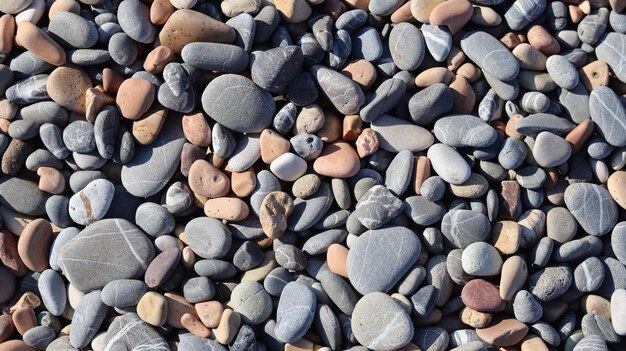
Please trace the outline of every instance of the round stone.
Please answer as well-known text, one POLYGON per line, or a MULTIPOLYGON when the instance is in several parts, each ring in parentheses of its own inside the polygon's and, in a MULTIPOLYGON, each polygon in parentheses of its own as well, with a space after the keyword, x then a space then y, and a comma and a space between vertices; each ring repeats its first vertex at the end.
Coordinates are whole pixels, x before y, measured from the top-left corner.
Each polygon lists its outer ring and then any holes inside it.
POLYGON ((286 343, 292 343, 302 338, 311 326, 315 315, 316 305, 316 297, 311 288, 299 282, 289 282, 282 290, 277 309, 276 325, 274 331, 277 339, 286 343))
POLYGON ((263 322, 270 317, 272 310, 272 302, 270 296, 259 283, 252 281, 244 281, 240 283, 233 289, 229 305, 233 308, 233 310, 241 315, 241 318, 246 324, 257 325, 263 322))
POLYGON ((463 270, 468 274, 478 276, 491 276, 499 274, 502 267, 502 260, 499 254, 494 247, 487 243, 481 242, 476 242, 469 245, 463 250, 462 261, 463 270))
POLYGON ((197 255, 203 258, 213 259, 223 257, 230 249, 232 240, 230 231, 222 222, 216 219, 207 217, 198 217, 189 221, 185 227, 185 236, 188 244, 197 255))
POLYGON ((589 183, 575 183, 566 188, 564 197, 566 206, 585 232, 591 235, 598 236, 604 235, 610 231, 617 222, 617 206, 606 189, 598 185, 589 183))
POLYGON ((412 339, 414 332, 414 327, 409 315, 403 308, 388 295, 378 292, 371 292, 362 297, 356 305, 352 314, 352 330, 356 339, 360 343, 368 348, 376 350, 394 350, 400 348, 408 343, 412 339), (387 327, 391 325, 395 326, 391 330, 387 327))

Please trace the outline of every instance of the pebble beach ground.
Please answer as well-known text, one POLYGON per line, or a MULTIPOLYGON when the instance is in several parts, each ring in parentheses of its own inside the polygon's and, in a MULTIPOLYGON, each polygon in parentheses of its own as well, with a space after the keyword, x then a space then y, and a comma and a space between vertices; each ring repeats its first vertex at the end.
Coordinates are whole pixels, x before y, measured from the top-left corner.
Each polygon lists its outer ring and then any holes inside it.
POLYGON ((48 350, 150 351, 482 351, 626 351, 626 319, 626 0, 42 0, 0 0, 0 351, 48 350))

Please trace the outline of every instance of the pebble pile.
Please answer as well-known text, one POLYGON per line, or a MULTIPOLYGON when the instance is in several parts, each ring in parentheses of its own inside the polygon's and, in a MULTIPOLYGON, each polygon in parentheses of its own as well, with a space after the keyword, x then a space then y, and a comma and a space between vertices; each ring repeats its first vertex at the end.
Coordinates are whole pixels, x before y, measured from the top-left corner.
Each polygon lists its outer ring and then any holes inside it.
POLYGON ((144 350, 213 351, 514 351, 626 351, 626 0, 167 0, 0 0, 0 351, 144 350))

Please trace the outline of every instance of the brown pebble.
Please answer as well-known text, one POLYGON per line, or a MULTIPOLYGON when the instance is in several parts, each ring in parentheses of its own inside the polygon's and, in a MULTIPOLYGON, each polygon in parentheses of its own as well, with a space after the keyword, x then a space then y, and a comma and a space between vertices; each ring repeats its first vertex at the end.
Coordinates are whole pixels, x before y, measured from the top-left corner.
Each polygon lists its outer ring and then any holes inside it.
MULTIPOLYGON (((313 168, 319 175, 337 178, 348 178, 354 176, 360 169, 360 161, 357 153, 351 145, 343 141, 340 141, 325 145, 320 156, 313 162, 313 168)), ((366 132, 364 131, 359 138, 366 132)))
POLYGON ((51 19, 59 12, 70 12, 76 14, 80 14, 80 4, 74 0, 56 0, 51 4, 48 14, 48 18, 51 19))
POLYGON ((181 318, 181 323, 184 327, 186 329, 193 334, 199 337, 206 338, 211 335, 211 331, 207 327, 203 325, 197 317, 189 313, 185 313, 181 318))
POLYGON ((162 25, 166 23, 169 18, 177 9, 171 4, 170 0, 154 0, 150 8, 150 20, 152 24, 158 25, 162 25))
POLYGON ((189 313, 195 316, 196 314, 194 307, 181 296, 170 292, 164 294, 167 301, 167 316, 166 323, 175 328, 181 329, 185 327, 181 324, 181 318, 185 313, 189 313))
POLYGON ((68 110, 82 114, 86 114, 86 91, 92 87, 91 79, 82 69, 73 67, 57 67, 50 75, 46 83, 46 89, 52 100, 61 106, 67 108, 68 110))
POLYGON ((153 326, 159 327, 164 325, 168 316, 168 300, 162 295, 153 291, 149 291, 142 296, 136 308, 138 316, 145 322, 153 326))
POLYGON ((18 242, 18 252, 25 265, 31 270, 37 272, 43 272, 48 266, 48 256, 49 250, 53 237, 52 228, 50 224, 47 220, 39 218, 34 220, 27 225, 22 232, 18 242))
POLYGON ((18 105, 14 103, 7 99, 0 99, 0 119, 10 120, 11 120, 16 116, 18 109, 18 105))
POLYGON ((209 146, 211 143, 211 129, 207 121, 202 112, 196 112, 198 113, 184 115, 182 119, 182 125, 184 134, 187 140, 191 143, 198 146, 205 147, 209 146))
POLYGON ((498 289, 494 285, 483 279, 473 279, 463 286, 461 294, 461 298, 465 306, 481 312, 498 312, 504 310, 506 303, 505 301, 501 299, 498 289))
POLYGON ((37 349, 35 349, 22 340, 10 340, 0 344, 0 351, 34 351, 37 349))
POLYGON ((111 94, 116 94, 120 86, 124 81, 124 77, 120 75, 120 74, 109 68, 104 68, 102 74, 103 88, 106 93, 111 94))
POLYGON ((459 314, 461 321, 466 324, 474 328, 483 328, 487 326, 491 321, 492 316, 488 313, 479 312, 468 307, 464 307, 459 314))
POLYGON ((601 86, 608 86, 609 82, 609 76, 610 72, 607 64, 601 61, 597 60, 582 67, 579 71, 580 82, 582 82, 586 89, 590 92, 595 88, 601 86))
POLYGON ((524 287, 528 273, 528 269, 525 260, 520 256, 511 256, 505 260, 502 266, 499 288, 501 298, 506 301, 511 301, 516 293, 524 287))
POLYGON ((361 159, 372 154, 378 150, 379 144, 378 135, 373 129, 369 128, 365 128, 360 134, 355 142, 357 150, 357 153, 361 159))
POLYGON ((205 42, 224 43, 229 44, 235 42, 235 30, 229 26, 206 15, 200 12, 187 9, 182 9, 174 12, 166 21, 159 35, 160 44, 169 47, 176 54, 180 54, 183 46, 189 43, 196 42, 205 42))
POLYGON ((241 199, 233 197, 221 197, 219 198, 213 198, 206 201, 204 205, 204 213, 209 217, 231 221, 240 221, 248 217, 249 213, 249 206, 241 199))
POLYGON ((335 141, 341 137, 342 131, 342 123, 338 116, 334 112, 330 111, 325 111, 325 120, 324 124, 320 130, 315 133, 324 143, 330 143, 335 141))
POLYGON ((537 49, 547 56, 558 54, 560 51, 560 46, 558 42, 543 26, 539 25, 532 25, 528 31, 527 35, 529 44, 537 49))
POLYGON ((362 120, 359 115, 346 115, 343 121, 343 134, 342 138, 347 141, 351 141, 356 139, 361 133, 362 124, 362 120))
POLYGON ((16 41, 24 48, 42 60, 56 66, 62 66, 66 61, 66 55, 65 50, 41 29, 35 25, 27 21, 23 21, 17 29, 16 41))
POLYGON ((85 111, 86 118, 90 123, 94 123, 99 112, 101 112, 104 107, 115 104, 115 99, 106 94, 101 86, 96 87, 87 89, 85 95, 85 111))
POLYGON ((496 222, 493 227, 491 242, 495 249, 502 255, 510 255, 516 253, 519 248, 521 240, 521 226, 515 221, 506 220, 504 221, 496 222))
POLYGON ((444 67, 434 67, 423 71, 416 76, 415 81, 415 85, 420 88, 425 88, 436 83, 442 83, 448 85, 454 80, 455 76, 453 72, 448 69, 444 67))
POLYGON ((330 15, 333 20, 337 20, 339 16, 348 10, 347 6, 343 4, 340 0, 325 0, 322 4, 322 11, 327 14, 330 15))
POLYGON ((198 160, 203 160, 205 156, 205 150, 195 145, 189 143, 185 143, 181 152, 181 162, 180 171, 183 176, 188 177, 190 169, 194 162, 198 160))
POLYGON ((228 177, 217 168, 205 160, 197 160, 192 165, 189 171, 189 187, 193 192, 203 196, 214 198, 225 196, 230 191, 230 181, 228 177))
POLYGON ((474 91, 472 87, 466 78, 462 76, 457 75, 454 81, 450 84, 449 89, 450 87, 453 97, 453 111, 459 113, 463 113, 470 114, 473 109, 476 100, 476 96, 474 91))
POLYGON ((443 25, 447 26, 453 36, 469 21, 473 14, 473 6, 468 0, 447 0, 436 6, 429 15, 430 24, 435 25, 443 25))
POLYGON ((34 147, 32 143, 27 143, 18 139, 12 139, 4 153, 2 157, 1 168, 3 173, 9 175, 15 175, 24 166, 27 156, 33 151, 34 147))
POLYGON ((392 23, 413 22, 414 22, 414 17, 412 16, 411 9, 411 1, 410 1, 405 2, 405 3, 392 13, 390 19, 392 23))
POLYGON ((287 227, 287 219, 292 212, 294 207, 293 201, 289 195, 284 192, 278 191, 267 194, 263 200, 259 213, 259 219, 264 233, 271 239, 278 239, 283 235, 287 227))
POLYGON ((12 313, 12 321, 15 328, 20 335, 24 335, 24 333, 38 325, 37 319, 33 309, 28 307, 24 307, 16 310, 12 313))
POLYGON ((521 192, 519 183, 514 180, 505 180, 501 182, 500 205, 499 216, 501 219, 505 219, 516 220, 520 215, 522 210, 521 203, 521 192))
POLYGON ((122 83, 119 87, 116 99, 116 104, 122 115, 126 118, 132 120, 138 120, 142 115, 148 111, 154 100, 156 91, 154 85, 145 79, 137 78, 129 78, 122 83))
POLYGON ((505 132, 507 136, 520 139, 523 139, 525 136, 517 131, 517 125, 520 121, 524 119, 524 116, 520 114, 515 114, 510 117, 509 118, 506 124, 506 127, 505 132))
POLYGON ((497 347, 506 346, 511 346, 516 344, 524 338, 528 332, 528 326, 521 322, 511 318, 506 319, 498 319, 492 322, 490 326, 486 328, 475 330, 480 338, 487 343, 497 347))
POLYGON ((15 328, 10 314, 3 314, 1 315, 0 316, 0 343, 2 343, 8 340, 13 334, 15 330, 15 328))
POLYGON ((20 277, 25 275, 29 270, 23 262, 18 253, 18 237, 3 229, 0 233, 0 262, 14 275, 20 277))
POLYGON ((155 102, 145 114, 140 118, 134 121, 132 125, 132 134, 137 142, 143 145, 150 145, 156 138, 158 136, 168 114, 169 110, 157 102, 155 102))
POLYGON ((195 309, 200 320, 207 328, 215 328, 218 326, 224 311, 223 305, 217 301, 208 301, 195 304, 195 309))
POLYGON ((416 194, 420 196, 420 190, 425 180, 430 177, 431 173, 430 160, 425 156, 418 156, 413 173, 413 178, 412 180, 413 188, 416 194))
POLYGON ((519 35, 513 32, 507 32, 500 40, 507 48, 511 50, 523 43, 523 42, 519 35))
POLYGON ((239 328, 241 323, 241 319, 240 315, 236 312, 230 309, 226 309, 222 314, 219 325, 215 333, 215 337, 218 342, 222 344, 229 344, 234 338, 239 328))
POLYGON ((455 72, 461 65, 465 63, 466 57, 464 52, 457 46, 453 45, 446 59, 446 65, 449 71, 455 72))
POLYGON ((581 151, 585 148, 588 139, 593 135, 594 129, 594 122, 590 119, 586 119, 578 125, 568 133, 565 139, 572 145, 572 153, 577 153, 581 151))
POLYGON ((327 252, 327 259, 328 267, 330 271, 343 277, 348 279, 347 270, 347 258, 349 250, 345 247, 339 244, 335 243, 329 246, 327 252))
POLYGON ((290 142, 286 139, 280 134, 268 128, 263 130, 260 136, 259 141, 261 154, 261 158, 265 164, 269 164, 281 155, 282 155, 290 151, 291 146, 290 142))
POLYGON ((162 73, 164 69, 167 64, 176 60, 176 58, 173 52, 170 48, 166 46, 160 45, 147 54, 143 66, 145 70, 151 73, 156 74, 162 73))
POLYGON ((65 186, 65 178, 62 173, 58 170, 54 168, 50 167, 40 167, 37 169, 37 173, 40 177, 39 182, 39 189, 48 193, 57 195, 63 193, 65 186))
POLYGON ((353 80, 365 91, 369 89, 377 78, 377 74, 376 69, 371 62, 362 59, 350 61, 346 64, 346 66, 342 69, 341 73, 345 76, 353 80))
POLYGON ((241 172, 232 172, 231 177, 231 184, 232 190, 237 196, 242 197, 246 197, 251 194, 254 189, 256 185, 256 175, 252 167, 248 169, 241 172))
POLYGON ((13 47, 13 41, 15 36, 16 30, 16 24, 13 16, 9 14, 5 14, 0 17, 0 54, 4 54, 12 52, 13 47))

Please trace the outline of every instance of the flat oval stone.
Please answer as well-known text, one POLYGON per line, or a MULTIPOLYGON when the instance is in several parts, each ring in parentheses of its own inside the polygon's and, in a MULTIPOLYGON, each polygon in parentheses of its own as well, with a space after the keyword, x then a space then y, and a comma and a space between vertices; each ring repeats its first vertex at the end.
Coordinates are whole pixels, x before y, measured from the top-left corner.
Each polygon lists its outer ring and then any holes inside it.
POLYGON ((56 332, 52 328, 45 326, 38 326, 28 330, 23 336, 23 339, 26 344, 40 350, 41 349, 45 349, 56 337, 56 332))
POLYGON ((414 327, 408 314, 396 301, 384 293, 376 292, 372 292, 362 297, 356 305, 352 314, 352 328, 354 335, 358 342, 370 349, 377 350, 393 350, 398 349, 407 344, 412 339, 414 332, 414 327))
POLYGON ((107 212, 113 199, 114 191, 114 185, 110 181, 103 179, 96 179, 88 184, 85 188, 71 197, 69 203, 69 214, 73 221, 82 225, 88 225, 103 218, 107 212))
POLYGON ((306 173, 307 167, 306 161, 297 155, 288 152, 279 156, 271 162, 270 167, 271 172, 277 177, 282 180, 287 181, 294 181, 299 178, 306 173))
POLYGON ((358 114, 361 106, 365 103, 365 97, 361 89, 356 82, 336 71, 317 65, 311 68, 311 73, 320 88, 339 112, 346 115, 358 114))
POLYGON ((413 231, 403 227, 389 227, 389 228, 370 230, 361 235, 352 246, 347 259, 347 270, 350 281, 357 291, 363 295, 375 291, 386 292, 396 284, 415 262, 421 251, 421 246, 417 237, 413 231), (390 257, 394 257, 395 265, 391 266, 383 262, 390 257))
POLYGON ((141 298, 148 290, 147 284, 140 280, 128 279, 121 279, 117 280, 114 280, 105 285, 102 291, 101 297, 103 302, 108 306, 122 308, 137 305, 141 298))
POLYGON ((82 17, 71 12, 62 12, 64 11, 56 13, 54 17, 52 17, 48 26, 48 31, 52 38, 63 45, 82 49, 93 47, 98 42, 98 32, 95 25, 82 17))
POLYGON ((619 80, 626 83, 626 35, 615 32, 606 34, 603 38, 601 38, 598 45, 596 46, 595 53, 598 59, 608 64, 619 80))
MULTIPOLYGON (((478 31, 467 33, 461 41, 461 47, 464 53, 484 71, 495 78, 502 81, 509 81, 513 79, 518 75, 519 69, 519 62, 511 52, 498 40, 486 32, 478 31)), ((518 3, 524 0, 518 0, 514 5, 518 3)))
POLYGON ((322 182, 318 191, 306 199, 296 198, 294 201, 294 209, 288 220, 288 229, 294 231, 301 231, 310 228, 324 216, 333 203, 333 197, 330 184, 322 182))
POLYGON ((423 24, 421 28, 428 51, 437 62, 443 62, 448 56, 452 48, 452 36, 447 27, 440 25, 423 24))
POLYGON ((509 27, 513 30, 519 30, 524 28, 544 12, 547 4, 545 0, 516 0, 510 8, 504 14, 505 19, 509 27))
POLYGON ((189 221, 185 227, 185 234, 188 244, 197 255, 203 258, 213 259, 223 257, 230 249, 232 240, 230 231, 222 222, 216 219, 208 217, 198 217, 189 221))
POLYGON ((565 203, 570 212, 576 219, 580 225, 589 235, 600 236, 607 234, 617 223, 618 217, 617 206, 611 197, 608 191, 599 185, 587 183, 575 183, 566 188, 564 197, 565 203))
POLYGON ((249 57, 246 51, 238 46, 229 44, 196 42, 190 43, 184 46, 181 55, 184 62, 203 70, 216 71, 226 73, 237 73, 248 67, 249 57))
POLYGON ((351 58, 358 59, 363 59, 372 62, 380 59, 383 54, 383 47, 380 36, 376 29, 372 27, 365 27, 351 34, 352 45, 351 58))
POLYGON ((403 97, 406 91, 406 84, 400 79, 391 78, 386 80, 379 85, 375 92, 367 101, 366 105, 360 110, 359 114, 364 122, 370 122, 394 108, 400 101, 403 97))
POLYGON ((509 346, 514 345, 521 341, 525 337, 528 332, 528 326, 525 324, 515 319, 511 318, 509 319, 500 319, 493 321, 489 327, 475 330, 479 337, 484 341, 489 344, 497 346, 509 346))
POLYGON ((155 194, 164 188, 179 166, 181 153, 185 140, 180 116, 170 116, 166 120, 159 134, 153 142, 149 145, 141 146, 137 148, 131 160, 122 167, 121 176, 122 183, 127 191, 133 195, 139 197, 147 197, 155 194))
POLYGON ((471 169, 463 157, 453 148, 444 144, 433 144, 428 150, 427 155, 435 172, 445 181, 451 184, 459 185, 462 184, 470 178, 471 174, 471 169))
POLYGON ((594 122, 597 128, 598 133, 610 144, 614 146, 619 147, 626 145, 626 110, 616 94, 611 88, 603 86, 599 86, 592 91, 589 97, 589 107, 591 118, 594 122))
POLYGON ((155 26, 150 21, 150 10, 147 5, 137 0, 130 0, 120 3, 117 12, 118 23, 124 32, 134 40, 138 42, 147 44, 153 42, 157 34, 155 26))
POLYGON ((261 89, 251 80, 242 76, 231 74, 226 74, 213 79, 207 86, 202 95, 202 103, 204 111, 212 118, 222 125, 234 131, 243 133, 260 132, 266 127, 271 124, 275 110, 275 105, 272 96, 267 92, 261 89))
POLYGON ((533 156, 536 162, 541 166, 546 168, 555 167, 564 163, 568 160, 571 154, 571 144, 559 136, 549 132, 542 132, 536 137, 533 148, 533 156))
POLYGON ((303 59, 303 53, 299 46, 291 45, 253 53, 251 60, 251 77, 254 82, 262 88, 274 93, 284 93, 288 85, 302 69, 303 59))
POLYGON ((47 269, 41 273, 38 282, 38 286, 42 301, 47 310, 54 315, 58 316, 62 314, 66 307, 67 299, 67 290, 65 284, 61 275, 52 269, 47 269))
POLYGON ((573 281, 572 272, 568 266, 561 265, 559 266, 548 267, 531 275, 529 279, 529 289, 533 296, 542 302, 550 301, 564 294, 570 286, 573 281))
POLYGON ((598 258, 594 257, 589 257, 577 266, 574 271, 574 282, 577 289, 582 292, 591 292, 597 290, 603 282, 605 275, 605 271, 604 266, 598 258))
POLYGON ((579 81, 579 76, 575 66, 563 56, 559 55, 551 55, 546 62, 546 68, 552 79, 559 87, 570 90, 575 88, 579 81))
POLYGON ((502 311, 506 305, 505 301, 501 299, 497 288, 492 284, 482 279, 473 279, 464 286, 461 293, 461 298, 465 306, 477 311, 486 313, 502 311))
POLYGON ((346 178, 354 176, 360 170, 360 162, 355 150, 350 144, 343 142, 334 142, 336 143, 327 144, 324 148, 321 155, 317 158, 313 164, 313 168, 319 175, 326 176, 337 178, 346 178))
POLYGON ((229 304, 235 312, 238 312, 241 316, 242 321, 248 324, 257 325, 263 322, 270 317, 272 310, 272 304, 270 296, 259 283, 252 281, 243 281, 236 286, 231 295, 231 299, 229 304))
POLYGON ((316 305, 316 297, 311 288, 299 282, 294 281, 286 284, 281 293, 277 308, 276 323, 274 331, 277 339, 285 343, 292 343, 302 338, 311 326, 315 315, 316 305))
POLYGON ((405 22, 397 24, 393 27, 389 35, 389 42, 390 52, 393 59, 398 68, 402 70, 411 71, 415 70, 423 61, 425 53, 425 48, 424 37, 419 29, 412 24, 405 22))
POLYGON ((527 116, 517 123, 516 128, 517 132, 529 136, 534 136, 544 131, 559 135, 563 135, 572 130, 576 126, 566 119, 547 113, 538 113, 527 116))
POLYGON ((434 123, 434 133, 436 138, 444 144, 453 147, 485 147, 489 146, 495 142, 497 137, 496 130, 480 118, 470 115, 457 115, 440 118, 434 123))
POLYGON ((90 225, 62 248, 58 260, 64 274, 73 286, 80 291, 89 291, 102 288, 111 281, 119 279, 129 279, 141 277, 154 255, 154 247, 151 241, 133 224, 123 219, 103 219, 90 225), (106 237, 102 237, 103 232, 107 233, 106 237), (114 251, 116 255, 109 255, 114 251), (94 236, 99 240, 93 240, 94 236))
POLYGON ((465 248, 475 242, 484 241, 490 233, 490 226, 489 219, 484 214, 470 210, 458 209, 454 209, 444 215, 441 226, 442 233, 449 243, 456 248, 465 248))
POLYGON ((412 152, 417 152, 429 148, 432 144, 434 140, 434 136, 424 128, 415 125, 405 120, 387 115, 382 115, 371 123, 371 128, 377 133, 381 149, 391 152, 396 153, 406 149, 412 152))
POLYGON ((462 258, 461 257, 463 269, 467 274, 477 276, 491 276, 499 274, 502 267, 502 259, 494 247, 487 243, 483 242, 476 242, 467 246, 463 251, 462 258))
POLYGON ((89 293, 82 297, 78 305, 75 310, 72 320, 70 332, 70 343, 77 348, 82 348, 86 346, 92 341, 104 320, 108 311, 108 307, 101 301, 101 292, 97 290, 89 293))

